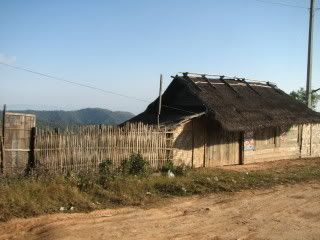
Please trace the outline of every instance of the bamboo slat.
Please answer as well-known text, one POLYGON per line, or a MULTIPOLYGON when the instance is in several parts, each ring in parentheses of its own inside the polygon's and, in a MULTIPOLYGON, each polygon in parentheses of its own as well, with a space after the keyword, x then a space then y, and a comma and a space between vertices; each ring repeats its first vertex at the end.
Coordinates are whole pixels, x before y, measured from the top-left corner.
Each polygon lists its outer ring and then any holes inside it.
POLYGON ((123 160, 128 159, 132 153, 141 153, 144 159, 149 162, 150 166, 155 169, 161 168, 168 158, 172 153, 172 141, 166 137, 172 135, 164 129, 160 130, 155 127, 140 123, 136 124, 128 124, 122 127, 97 125, 91 126, 68 127, 66 131, 54 131, 47 129, 46 130, 40 129, 36 137, 35 156, 37 166, 41 166, 48 171, 60 173, 65 173, 69 171, 96 171, 100 163, 106 160, 111 160, 114 166, 119 166, 123 160))

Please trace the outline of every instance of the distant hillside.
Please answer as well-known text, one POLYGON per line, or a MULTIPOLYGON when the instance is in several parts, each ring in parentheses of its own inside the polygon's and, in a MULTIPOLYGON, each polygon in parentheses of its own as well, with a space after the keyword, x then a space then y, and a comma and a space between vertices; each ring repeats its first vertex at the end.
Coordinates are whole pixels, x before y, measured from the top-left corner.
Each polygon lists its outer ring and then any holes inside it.
POLYGON ((62 127, 62 128, 68 125, 86 125, 101 124, 116 125, 121 123, 133 117, 135 115, 129 112, 111 111, 106 109, 96 108, 88 108, 74 111, 42 111, 32 110, 12 111, 15 112, 19 112, 35 114, 37 118, 37 125, 39 126, 62 127))

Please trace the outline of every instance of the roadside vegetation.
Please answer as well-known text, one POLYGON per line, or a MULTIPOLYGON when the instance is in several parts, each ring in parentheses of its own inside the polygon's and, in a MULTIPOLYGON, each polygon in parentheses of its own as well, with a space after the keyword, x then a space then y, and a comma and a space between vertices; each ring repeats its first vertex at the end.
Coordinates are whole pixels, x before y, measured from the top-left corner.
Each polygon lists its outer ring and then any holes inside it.
POLYGON ((268 188, 283 184, 292 184, 305 181, 320 181, 320 159, 303 159, 292 161, 293 164, 278 167, 276 163, 269 167, 256 170, 249 170, 240 166, 236 168, 190 169, 185 166, 174 166, 170 161, 163 167, 161 172, 154 173, 150 170, 146 161, 138 154, 133 154, 129 159, 125 161, 117 168, 112 165, 111 161, 107 160, 101 163, 97 173, 70 173, 65 176, 59 176, 47 174, 36 174, 26 177, 4 178, 0 180, 0 221, 6 221, 14 217, 29 217, 43 214, 59 212, 76 212, 123 206, 149 206, 166 198, 177 196, 203 195, 222 192, 235 192, 247 189, 268 188))

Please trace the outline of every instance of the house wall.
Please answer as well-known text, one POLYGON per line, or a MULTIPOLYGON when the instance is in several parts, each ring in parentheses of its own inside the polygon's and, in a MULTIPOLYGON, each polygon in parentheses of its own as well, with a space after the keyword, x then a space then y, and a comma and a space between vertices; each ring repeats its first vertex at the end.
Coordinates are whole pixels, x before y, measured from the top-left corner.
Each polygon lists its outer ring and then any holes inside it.
POLYGON ((202 115, 202 117, 193 119, 176 127, 173 136, 173 161, 175 165, 185 164, 194 167, 209 167, 239 164, 239 150, 239 133, 233 133, 225 131, 216 123, 208 123, 206 117, 202 115))
POLYGON ((174 129, 173 138, 173 160, 174 164, 179 165, 183 164, 194 167, 202 167, 204 163, 205 136, 205 130, 204 117, 192 119, 189 121, 179 125, 174 129))
POLYGON ((319 157, 320 155, 320 124, 306 124, 301 126, 302 143, 301 146, 301 157, 305 158, 308 157, 319 157))
POLYGON ((291 127, 283 128, 269 128, 257 131, 253 133, 248 133, 248 132, 244 134, 244 158, 243 163, 245 164, 278 160, 285 159, 294 159, 300 157, 299 131, 300 127, 296 125, 291 127))
POLYGON ((303 125, 295 125, 288 128, 279 128, 279 132, 274 140, 274 144, 271 144, 274 139, 270 136, 265 138, 264 140, 254 139, 254 145, 255 149, 247 150, 244 151, 244 162, 245 164, 257 162, 271 161, 285 159, 295 159, 300 157, 304 158, 309 157, 320 157, 320 124, 307 124, 303 125), (262 147, 264 143, 269 142, 269 144, 265 144, 266 147, 262 147))
POLYGON ((239 145, 240 137, 240 132, 229 132, 222 129, 219 124, 210 122, 207 126, 207 142, 205 164, 206 167, 210 167, 228 165, 235 165, 240 163, 240 149, 239 145))
POLYGON ((245 132, 243 136, 243 146, 238 145, 242 138, 240 132, 228 132, 223 130, 217 123, 207 122, 205 116, 193 119, 176 127, 173 136, 174 140, 173 161, 176 165, 184 164, 195 167, 210 167, 239 164, 241 163, 246 164, 279 160, 286 159, 294 159, 302 157, 320 157, 320 124, 316 124, 296 125, 288 127, 269 128, 253 132, 245 132))
POLYGON ((311 149, 311 153, 310 157, 320 157, 320 124, 312 124, 311 127, 311 143, 312 141, 311 149))
POLYGON ((173 162, 175 165, 179 165, 184 164, 190 166, 192 166, 192 127, 191 122, 190 122, 179 125, 175 128, 173 132, 173 162))

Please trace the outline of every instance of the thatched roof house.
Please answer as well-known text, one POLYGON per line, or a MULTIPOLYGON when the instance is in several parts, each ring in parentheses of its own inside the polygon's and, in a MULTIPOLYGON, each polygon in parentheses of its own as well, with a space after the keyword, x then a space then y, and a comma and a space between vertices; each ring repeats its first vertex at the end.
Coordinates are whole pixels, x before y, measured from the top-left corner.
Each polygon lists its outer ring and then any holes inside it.
MULTIPOLYGON (((176 163, 183 163, 195 166, 209 166, 235 164, 286 158, 294 158, 302 156, 313 156, 319 154, 315 144, 320 144, 317 124, 320 123, 320 114, 308 108, 303 104, 297 101, 270 82, 246 81, 244 79, 219 77, 210 78, 209 76, 184 73, 182 76, 176 76, 163 94, 162 99, 162 109, 160 117, 160 125, 170 127, 174 133, 174 144, 175 148, 174 159, 176 163)), ((141 122, 149 124, 156 124, 156 116, 158 109, 158 98, 147 107, 144 112, 132 118, 129 122, 141 122)))

